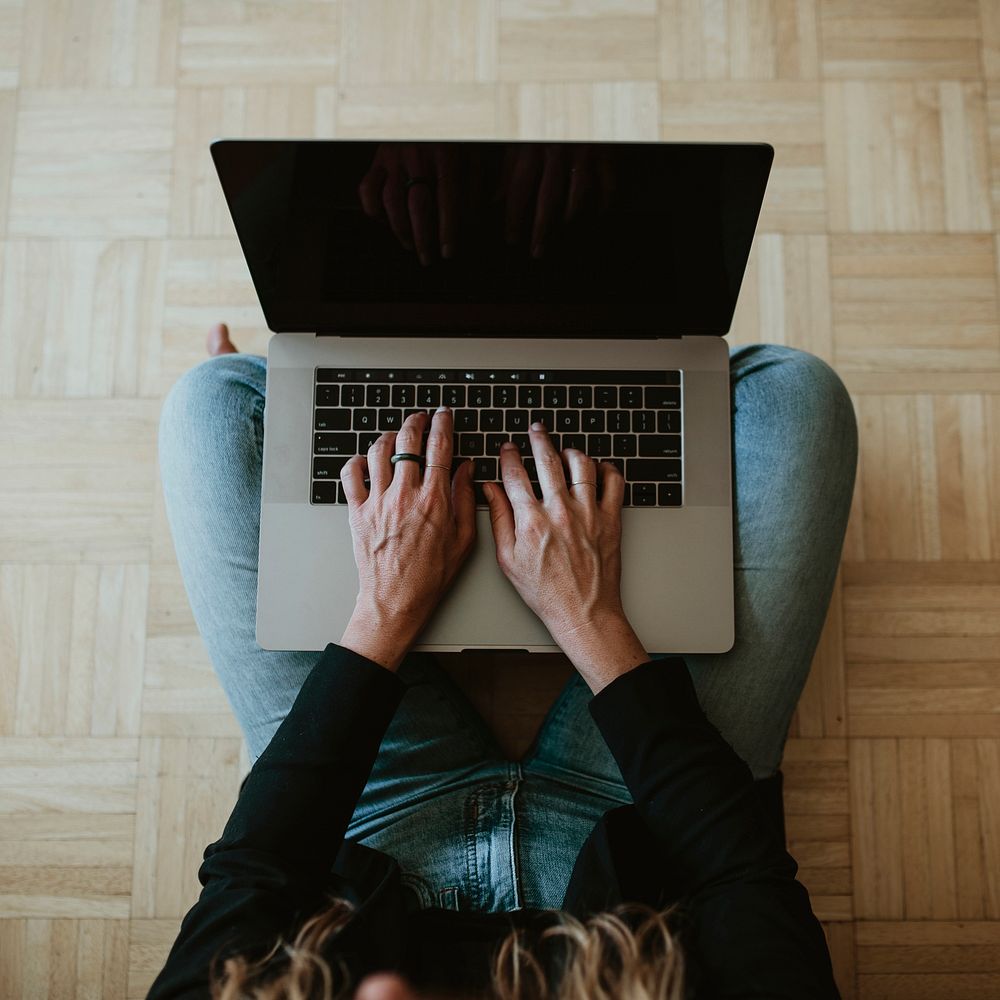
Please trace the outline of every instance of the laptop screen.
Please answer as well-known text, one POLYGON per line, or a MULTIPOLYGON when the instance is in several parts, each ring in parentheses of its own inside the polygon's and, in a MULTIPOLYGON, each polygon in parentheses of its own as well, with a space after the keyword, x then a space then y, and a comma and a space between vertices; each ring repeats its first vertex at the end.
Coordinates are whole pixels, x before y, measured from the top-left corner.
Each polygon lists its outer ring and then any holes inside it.
POLYGON ((768 144, 603 143, 472 141, 384 142, 340 140, 219 140, 212 144, 212 154, 266 320, 271 331, 403 336, 637 336, 724 335, 730 327, 774 152, 768 144))

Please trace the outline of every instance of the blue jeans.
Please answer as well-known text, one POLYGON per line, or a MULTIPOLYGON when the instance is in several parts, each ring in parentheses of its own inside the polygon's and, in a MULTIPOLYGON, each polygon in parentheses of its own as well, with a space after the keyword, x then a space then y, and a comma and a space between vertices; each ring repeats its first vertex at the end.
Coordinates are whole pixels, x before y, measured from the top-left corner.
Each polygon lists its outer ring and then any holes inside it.
MULTIPOLYGON (((532 748, 522 761, 506 761, 483 721, 431 654, 412 652, 398 671, 407 688, 350 823, 348 837, 396 857, 416 905, 486 911, 561 905, 577 853, 603 812, 632 800, 616 764, 588 712, 589 688, 574 674, 548 713, 532 748)), ((734 446, 736 645, 728 653, 684 656, 706 715, 760 779, 778 770, 787 731, 820 635, 838 566, 855 478, 858 436, 851 400, 834 370, 811 354, 780 346, 756 345, 730 351, 734 446)), ((263 651, 254 640, 266 360, 243 354, 213 357, 186 373, 169 392, 161 415, 159 448, 166 507, 184 583, 200 633, 247 741, 252 760, 262 753, 317 659, 316 652, 263 651)))

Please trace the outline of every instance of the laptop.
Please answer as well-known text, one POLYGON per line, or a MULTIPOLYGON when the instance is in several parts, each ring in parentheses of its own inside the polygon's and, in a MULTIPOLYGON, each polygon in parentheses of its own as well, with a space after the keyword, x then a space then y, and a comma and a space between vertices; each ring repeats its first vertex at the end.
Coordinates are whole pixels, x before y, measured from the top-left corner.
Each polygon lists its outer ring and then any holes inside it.
POLYGON ((210 148, 257 294, 270 331, 264 431, 256 639, 265 650, 320 650, 339 639, 354 607, 358 582, 340 469, 386 430, 396 430, 411 411, 447 404, 454 409, 456 460, 475 459, 477 540, 473 551, 414 648, 429 651, 497 650, 558 651, 555 641, 499 570, 482 482, 496 479, 500 445, 509 438, 520 446, 530 477, 536 476, 528 439, 528 424, 542 418, 559 448, 575 447, 619 465, 628 484, 622 515, 622 601, 631 624, 650 653, 725 652, 734 642, 733 511, 728 333, 762 204, 774 150, 769 144, 609 143, 475 141, 219 140, 210 148))

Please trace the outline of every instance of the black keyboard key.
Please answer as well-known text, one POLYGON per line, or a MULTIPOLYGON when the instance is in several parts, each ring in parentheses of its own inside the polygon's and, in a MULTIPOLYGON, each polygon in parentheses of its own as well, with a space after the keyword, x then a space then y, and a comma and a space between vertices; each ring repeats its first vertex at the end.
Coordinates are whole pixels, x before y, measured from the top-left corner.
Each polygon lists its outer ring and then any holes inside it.
MULTIPOLYGON (((403 409, 403 419, 404 421, 412 415, 426 412, 425 410, 418 408, 403 409)), ((428 415, 428 420, 425 426, 425 430, 421 433, 425 436, 428 432, 427 428, 430 426, 430 415, 428 415)))
POLYGON ((657 429, 658 433, 680 433, 681 427, 681 416, 679 410, 661 410, 657 412, 657 429))
POLYGON ((338 487, 342 485, 337 481, 330 480, 313 482, 311 495, 313 504, 328 504, 337 502, 338 487))
POLYGON ((679 435, 655 435, 651 434, 639 436, 639 455, 643 457, 654 457, 679 458, 681 454, 681 439, 679 435))
POLYGON ((497 479, 497 459, 493 457, 481 456, 474 459, 473 477, 477 482, 494 481, 497 479))
MULTIPOLYGON (((485 455, 498 456, 501 448, 504 443, 510 439, 507 434, 492 433, 485 436, 485 455)), ((484 452, 479 452, 475 454, 481 454, 484 452)))
POLYGON ((426 408, 436 408, 441 405, 441 386, 434 384, 424 384, 416 386, 416 397, 418 406, 426 408))
POLYGON ((494 385, 492 393, 492 406, 502 408, 512 407, 516 405, 516 386, 512 385, 494 385))
POLYGON ((631 482, 631 502, 633 507, 651 507, 656 506, 657 499, 656 488, 656 484, 648 482, 631 482))
POLYGON ((620 473, 624 476, 624 459, 620 458, 608 458, 604 460, 616 466, 620 473))
POLYGON ((522 455, 530 455, 532 452, 529 434, 515 433, 510 435, 511 442, 515 444, 522 455))
POLYGON ((378 429, 382 431, 398 431, 402 424, 402 414, 400 410, 396 409, 381 409, 378 415, 378 429))
POLYGON ((605 409, 617 407, 617 387, 613 386, 599 386, 594 388, 594 405, 605 409))
POLYGON ((632 412, 632 431, 638 433, 651 433, 655 431, 655 411, 649 410, 636 410, 632 412))
POLYGON ((536 462, 533 456, 525 456, 522 460, 529 479, 537 481, 538 477, 536 462))
POLYGON ((462 456, 454 453, 451 462, 451 467, 450 472, 453 476, 463 464, 467 461, 469 456, 462 456))
POLYGON ((480 429, 486 431, 500 431, 504 430, 503 421, 503 415, 504 411, 493 409, 480 410, 480 429))
POLYGON ((619 407, 628 409, 637 408, 643 405, 642 386, 621 386, 619 394, 619 407))
POLYGON ((599 410, 584 410, 581 416, 581 429, 588 433, 603 433, 605 430, 605 415, 603 411, 599 410))
POLYGON ((357 451, 357 435, 352 432, 316 432, 314 436, 314 454, 319 455, 342 455, 353 456, 357 451))
POLYGON ((626 410, 612 410, 607 415, 607 431, 614 433, 626 433, 631 430, 630 411, 626 410))
POLYGON ((562 434, 562 449, 574 448, 581 451, 586 452, 586 435, 582 434, 562 434))
POLYGON ((335 384, 317 385, 316 394, 316 406, 338 406, 340 402, 340 386, 335 384))
POLYGON ((548 438, 553 448, 556 452, 560 451, 562 446, 561 441, 562 435, 558 433, 549 433, 548 438))
POLYGON ((466 406, 466 387, 463 385, 446 385, 442 387, 442 404, 453 408, 466 406))
POLYGON ((384 407, 390 405, 390 386, 386 385, 368 385, 366 393, 366 405, 369 407, 384 407))
POLYGON ((353 411, 353 429, 367 431, 373 430, 377 427, 376 410, 372 409, 357 409, 353 411))
POLYGON ((391 391, 391 401, 393 406, 402 408, 415 406, 415 387, 411 385, 393 385, 391 391))
POLYGON ((484 454, 485 443, 483 434, 479 433, 463 433, 459 435, 458 452, 462 457, 476 457, 484 454))
POLYGON ((645 406, 652 409, 671 408, 680 408, 680 386, 645 386, 645 406))
POLYGON ((314 479, 335 479, 339 478, 343 467, 351 456, 345 456, 341 457, 317 457, 313 459, 313 469, 312 474, 314 479))
POLYGON ((540 422, 548 429, 553 428, 555 416, 553 410, 543 409, 534 409, 529 412, 529 423, 540 422))
POLYGON ((505 423, 505 429, 510 432, 519 431, 525 431, 528 429, 529 421, 528 411, 520 409, 506 410, 505 423))
POLYGON ((484 483, 476 481, 473 483, 473 487, 475 502, 477 507, 488 507, 489 503, 484 491, 484 483))
POLYGON ((346 408, 318 408, 315 412, 314 430, 324 431, 347 430, 351 429, 351 411, 346 408))
POLYGON ((626 464, 626 477, 630 482, 643 481, 652 481, 656 482, 669 481, 681 481, 681 461, 676 459, 664 459, 630 458, 626 464))
MULTIPOLYGON (((337 504, 347 505, 346 492, 342 482, 337 482, 337 504)), ((370 481, 365 480, 365 488, 370 490, 370 481)))
POLYGON ((587 454, 596 458, 601 458, 610 456, 612 452, 612 443, 611 436, 607 434, 589 434, 588 439, 587 454))
POLYGON ((658 505, 664 507, 681 506, 682 500, 682 488, 680 483, 660 483, 658 486, 658 505))
POLYGON ((359 433, 358 438, 358 454, 366 454, 372 444, 380 438, 381 434, 376 431, 359 433))
POLYGON ((564 410, 556 413, 556 425, 555 429, 561 433, 570 432, 578 432, 580 428, 580 415, 578 411, 568 410, 564 410))
POLYGON ((492 398, 490 385, 472 385, 468 387, 466 405, 470 407, 483 408, 490 407, 492 398))
POLYGON ((346 406, 363 406, 365 403, 365 386, 357 384, 349 384, 341 386, 341 405, 346 406))
POLYGON ((580 409, 585 408, 589 408, 593 406, 593 394, 590 386, 572 386, 569 390, 569 406, 580 409))
POLYGON ((476 431, 478 428, 478 411, 471 409, 459 409, 454 411, 453 416, 454 431, 476 431))
POLYGON ((544 406, 553 409, 566 407, 567 403, 567 390, 565 386, 555 386, 549 385, 544 387, 544 406))
POLYGON ((527 409, 539 407, 542 405, 542 387, 539 385, 523 385, 518 387, 518 406, 527 409))
POLYGON ((616 457, 628 457, 637 455, 637 441, 635 436, 630 434, 613 435, 613 452, 616 457))

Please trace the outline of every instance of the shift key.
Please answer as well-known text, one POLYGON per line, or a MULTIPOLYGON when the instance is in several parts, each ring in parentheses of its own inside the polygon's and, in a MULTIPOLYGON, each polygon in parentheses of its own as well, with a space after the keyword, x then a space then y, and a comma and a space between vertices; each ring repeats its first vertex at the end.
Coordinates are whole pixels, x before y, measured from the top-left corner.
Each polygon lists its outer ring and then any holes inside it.
POLYGON ((681 481, 681 460, 672 459, 629 458, 626 461, 625 478, 627 482, 634 482, 681 481))

